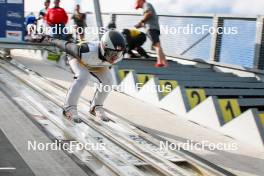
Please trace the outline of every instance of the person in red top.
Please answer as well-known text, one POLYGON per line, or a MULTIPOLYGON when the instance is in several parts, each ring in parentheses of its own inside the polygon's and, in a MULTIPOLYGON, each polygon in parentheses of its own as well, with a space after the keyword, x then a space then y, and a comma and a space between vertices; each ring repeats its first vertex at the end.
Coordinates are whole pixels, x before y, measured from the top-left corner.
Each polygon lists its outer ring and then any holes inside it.
POLYGON ((66 37, 64 32, 67 32, 63 30, 68 21, 68 16, 63 8, 60 7, 60 0, 54 0, 54 7, 49 9, 48 10, 45 16, 45 20, 47 24, 51 27, 52 27, 52 37, 60 39, 65 39, 65 37, 66 37))

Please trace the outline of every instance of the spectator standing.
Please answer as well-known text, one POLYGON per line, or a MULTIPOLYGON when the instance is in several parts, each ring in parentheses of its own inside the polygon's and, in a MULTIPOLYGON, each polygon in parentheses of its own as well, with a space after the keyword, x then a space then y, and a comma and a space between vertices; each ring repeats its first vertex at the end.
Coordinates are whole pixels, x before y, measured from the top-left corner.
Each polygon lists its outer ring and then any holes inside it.
POLYGON ((34 33, 36 29, 36 17, 32 11, 28 16, 26 16, 25 22, 27 35, 31 35, 34 34, 34 33))
POLYGON ((67 37, 66 32, 64 28, 68 21, 68 17, 64 9, 60 7, 60 0, 54 0, 54 7, 49 9, 48 10, 45 16, 45 20, 47 24, 51 27, 52 27, 52 36, 53 38, 62 39, 66 39, 67 37))
POLYGON ((107 26, 108 31, 110 29, 116 29, 117 28, 116 25, 116 15, 114 14, 110 14, 110 21, 107 26))
POLYGON ((38 32, 43 33, 43 28, 47 26, 45 23, 44 18, 49 8, 50 4, 50 0, 45 0, 44 4, 44 8, 39 11, 39 16, 37 20, 39 20, 40 30, 40 31, 38 32))
POLYGON ((86 20, 86 15, 85 13, 81 13, 80 10, 80 6, 78 3, 75 8, 75 11, 73 15, 72 14, 72 18, 74 22, 74 23, 76 26, 76 32, 78 37, 79 35, 79 39, 82 41, 84 40, 85 36, 84 37, 85 31, 85 27, 87 27, 86 20))
POLYGON ((38 20, 43 19, 44 19, 45 16, 47 11, 48 11, 50 4, 50 0, 45 0, 44 4, 44 8, 40 10, 38 20))
POLYGON ((156 50, 157 56, 157 62, 155 65, 155 67, 165 67, 168 65, 166 59, 165 55, 161 46, 160 39, 160 33, 159 20, 155 10, 153 6, 145 0, 136 0, 136 4, 135 8, 138 9, 140 8, 143 9, 143 14, 144 16, 142 20, 136 25, 134 26, 137 28, 145 27, 147 31, 147 35, 150 39, 152 41, 152 45, 155 50, 156 50))

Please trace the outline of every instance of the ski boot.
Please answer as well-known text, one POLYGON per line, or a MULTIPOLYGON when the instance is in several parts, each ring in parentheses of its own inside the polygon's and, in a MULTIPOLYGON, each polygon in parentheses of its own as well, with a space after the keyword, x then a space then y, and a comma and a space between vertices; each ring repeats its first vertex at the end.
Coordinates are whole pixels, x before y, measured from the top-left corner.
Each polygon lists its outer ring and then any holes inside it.
POLYGON ((101 122, 109 122, 110 120, 105 114, 103 107, 104 106, 94 106, 94 107, 90 109, 90 112, 93 116, 93 120, 100 125, 103 123, 101 122))
POLYGON ((65 124, 68 124, 68 126, 72 126, 72 127, 76 125, 74 124, 81 123, 81 119, 78 116, 77 108, 75 107, 69 106, 71 107, 63 108, 63 117, 64 115, 63 121, 67 123, 65 124))

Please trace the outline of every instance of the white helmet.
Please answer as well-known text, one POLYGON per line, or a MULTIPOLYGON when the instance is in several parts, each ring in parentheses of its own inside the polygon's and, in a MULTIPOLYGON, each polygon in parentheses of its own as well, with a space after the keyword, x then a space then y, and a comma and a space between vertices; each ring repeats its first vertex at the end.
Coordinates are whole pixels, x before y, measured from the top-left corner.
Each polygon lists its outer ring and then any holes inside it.
POLYGON ((125 40, 122 34, 121 33, 114 30, 109 30, 111 31, 108 31, 102 36, 100 44, 101 50, 101 52, 106 61, 112 64, 116 63, 123 59, 123 56, 126 46, 125 40))

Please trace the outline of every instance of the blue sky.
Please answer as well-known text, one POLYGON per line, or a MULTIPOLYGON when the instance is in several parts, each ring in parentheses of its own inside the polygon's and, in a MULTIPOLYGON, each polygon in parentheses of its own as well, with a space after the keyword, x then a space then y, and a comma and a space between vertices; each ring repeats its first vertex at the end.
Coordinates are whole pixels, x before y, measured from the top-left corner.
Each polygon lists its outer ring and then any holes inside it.
MULTIPOLYGON (((159 14, 165 14, 172 13, 176 14, 183 13, 223 13, 245 15, 260 15, 260 14, 264 15, 264 0, 203 0, 149 0, 155 7, 159 14)), ((137 12, 133 9, 134 5, 134 0, 100 0, 102 8, 102 11, 109 12, 137 12)), ((93 5, 92 0, 61 0, 61 5, 69 12, 73 11, 73 7, 75 3, 80 3, 83 11, 93 11, 93 5)), ((32 4, 32 0, 25 0, 26 4, 26 11, 36 11, 36 9, 41 9, 44 0, 34 0, 34 4, 32 4)))

